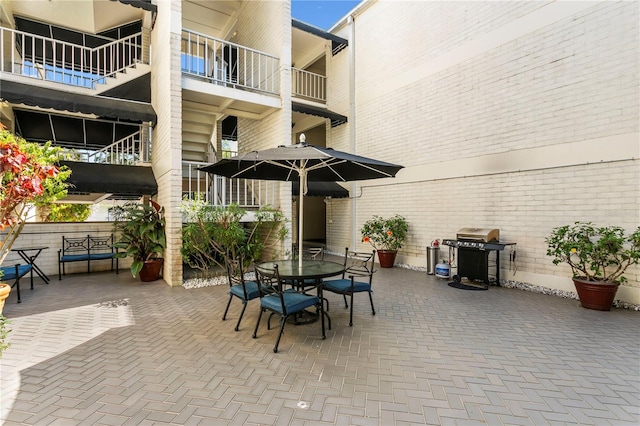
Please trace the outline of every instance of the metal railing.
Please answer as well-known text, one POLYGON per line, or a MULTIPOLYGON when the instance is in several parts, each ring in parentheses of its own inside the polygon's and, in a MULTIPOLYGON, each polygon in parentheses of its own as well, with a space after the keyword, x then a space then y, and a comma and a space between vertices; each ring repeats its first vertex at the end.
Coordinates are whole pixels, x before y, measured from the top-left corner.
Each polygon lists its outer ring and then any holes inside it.
POLYGON ((326 77, 319 74, 296 68, 292 68, 292 95, 307 99, 324 102, 326 102, 326 77))
POLYGON ((182 73, 206 79, 215 84, 222 84, 228 86, 255 90, 272 94, 279 94, 279 59, 275 56, 227 41, 189 30, 182 29, 181 58, 182 73))
POLYGON ((211 205, 224 206, 235 204, 243 208, 257 208, 268 205, 275 206, 279 205, 279 191, 278 182, 247 179, 232 179, 210 174, 197 169, 211 163, 184 161, 182 163, 183 198, 190 199, 200 199, 211 205))
POLYGON ((150 162, 150 143, 146 142, 142 139, 142 131, 138 131, 99 150, 79 149, 66 149, 67 157, 76 161, 91 163, 118 164, 119 165, 132 165, 150 162))
POLYGON ((142 32, 92 48, 8 28, 0 28, 0 71, 27 76, 38 79, 94 89, 97 83, 104 83, 107 77, 142 62, 142 32))

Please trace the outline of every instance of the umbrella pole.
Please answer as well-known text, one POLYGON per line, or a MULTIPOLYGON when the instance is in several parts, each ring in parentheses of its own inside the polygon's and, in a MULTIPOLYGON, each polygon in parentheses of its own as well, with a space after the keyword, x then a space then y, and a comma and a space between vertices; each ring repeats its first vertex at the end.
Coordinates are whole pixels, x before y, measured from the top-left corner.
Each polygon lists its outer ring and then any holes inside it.
POLYGON ((306 192, 306 183, 307 177, 306 170, 301 170, 299 176, 300 180, 299 197, 298 204, 299 202, 298 223, 298 238, 299 242, 298 245, 298 249, 299 267, 302 268, 303 252, 303 214, 304 212, 303 207, 304 195, 306 192))

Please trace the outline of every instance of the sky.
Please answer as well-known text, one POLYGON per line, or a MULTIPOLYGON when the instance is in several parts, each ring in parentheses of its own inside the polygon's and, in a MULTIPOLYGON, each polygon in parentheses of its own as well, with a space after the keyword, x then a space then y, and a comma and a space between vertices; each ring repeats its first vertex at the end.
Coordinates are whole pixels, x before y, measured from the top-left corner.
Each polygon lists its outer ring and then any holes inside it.
POLYGON ((292 17, 322 29, 327 30, 356 6, 361 1, 345 0, 292 0, 292 17))

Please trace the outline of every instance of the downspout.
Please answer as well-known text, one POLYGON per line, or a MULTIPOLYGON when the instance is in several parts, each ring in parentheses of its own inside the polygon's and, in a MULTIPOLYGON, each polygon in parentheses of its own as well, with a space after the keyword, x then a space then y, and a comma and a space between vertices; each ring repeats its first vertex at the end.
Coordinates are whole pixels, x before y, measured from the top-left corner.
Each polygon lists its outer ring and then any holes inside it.
MULTIPOLYGON (((347 24, 350 26, 349 31, 349 104, 350 108, 349 115, 349 128, 351 144, 351 152, 357 155, 356 132, 356 116, 355 93, 355 23, 353 13, 347 17, 347 24)), ((358 240, 357 236, 358 232, 356 228, 357 208, 357 199, 352 199, 351 220, 351 227, 352 231, 350 248, 351 246, 354 251, 358 240)), ((357 183, 351 182, 351 193, 356 193, 357 183)))

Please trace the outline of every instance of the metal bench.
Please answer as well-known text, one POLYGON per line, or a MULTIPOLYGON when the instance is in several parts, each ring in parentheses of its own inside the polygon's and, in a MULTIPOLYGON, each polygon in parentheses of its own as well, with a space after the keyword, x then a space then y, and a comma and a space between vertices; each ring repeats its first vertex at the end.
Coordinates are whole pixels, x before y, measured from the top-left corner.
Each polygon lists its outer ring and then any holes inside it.
POLYGON ((115 258, 116 273, 119 273, 119 265, 118 260, 115 256, 117 251, 114 247, 114 237, 112 233, 110 236, 94 236, 88 235, 85 237, 62 237, 62 247, 59 251, 59 281, 65 273, 65 264, 71 262, 87 262, 87 273, 91 273, 91 261, 111 260, 111 272, 114 268, 114 260, 115 258))

